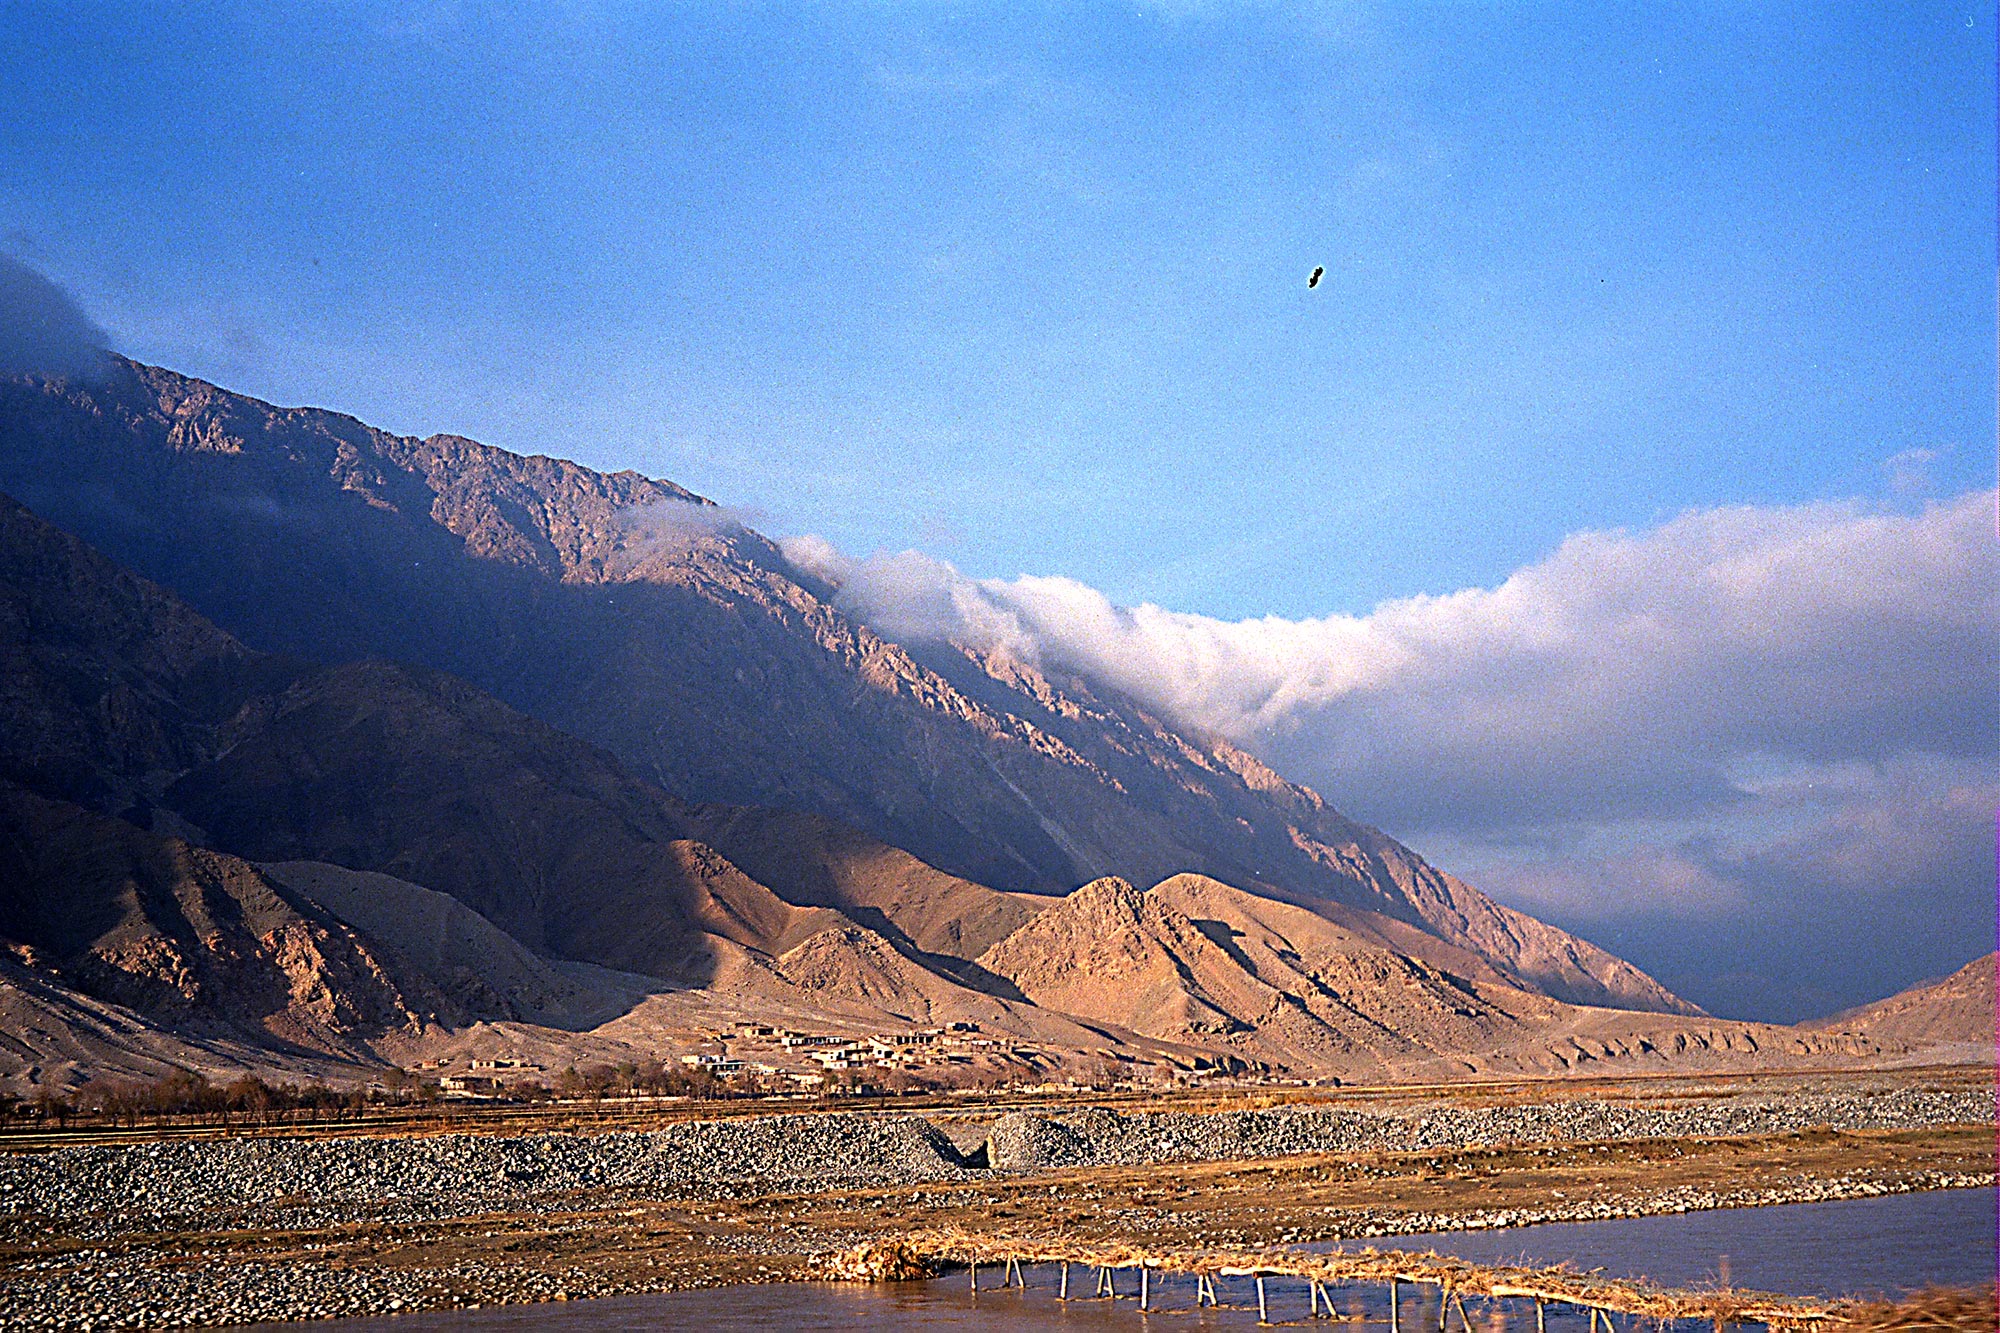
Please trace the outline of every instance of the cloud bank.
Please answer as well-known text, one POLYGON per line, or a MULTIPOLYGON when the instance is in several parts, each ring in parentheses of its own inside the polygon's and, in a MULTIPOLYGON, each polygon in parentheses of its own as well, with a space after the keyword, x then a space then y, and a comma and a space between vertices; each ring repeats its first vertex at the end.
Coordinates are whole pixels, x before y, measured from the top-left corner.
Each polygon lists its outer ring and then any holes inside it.
POLYGON ((78 378, 99 375, 106 366, 107 336, 61 288, 33 269, 5 255, 0 255, 0 374, 33 374, 78 378))
MULTIPOLYGON (((972 579, 918 552, 851 560, 815 538, 786 543, 791 559, 838 586, 844 604, 894 639, 962 642, 1109 684, 1182 723, 1223 734, 1497 892, 1551 916, 1612 931, 1743 917, 1851 927, 1923 900, 1978 905, 1940 926, 1933 954, 1900 950, 1892 966, 1845 970, 1849 988, 1901 985, 1908 970, 1942 970, 1990 943, 1992 822, 2000 741, 2000 576, 1992 493, 1974 493, 1905 514, 1848 502, 1693 511, 1647 531, 1580 532, 1497 586, 1386 602, 1365 615, 1227 622, 1150 606, 1122 607, 1070 578, 972 579)), ((1865 999, 1760 953, 1730 962, 1741 993, 1721 1005, 1799 1016, 1832 999, 1865 999)))

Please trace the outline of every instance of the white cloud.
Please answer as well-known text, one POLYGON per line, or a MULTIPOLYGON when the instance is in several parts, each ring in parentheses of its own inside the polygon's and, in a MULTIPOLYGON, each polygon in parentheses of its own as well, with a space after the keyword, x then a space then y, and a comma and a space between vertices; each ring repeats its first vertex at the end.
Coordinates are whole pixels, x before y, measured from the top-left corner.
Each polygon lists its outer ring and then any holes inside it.
POLYGON ((719 504, 698 498, 686 500, 666 500, 633 506, 621 511, 617 517, 633 546, 649 551, 668 550, 686 546, 706 537, 744 533, 769 517, 759 510, 719 504))
POLYGON ((1883 467, 1891 492, 1900 495, 1917 495, 1927 493, 1931 488, 1930 466, 1940 457, 1938 451, 1929 448, 1915 447, 1900 451, 1884 461, 1883 467))
POLYGON ((1905 753, 1992 754, 2000 595, 1990 495, 1969 495, 1910 516, 1845 503, 1694 511, 1650 531, 1582 532, 1496 587, 1388 601, 1365 616, 1224 621, 1144 605, 1125 609, 1074 579, 1043 577, 975 581, 915 551, 849 561, 822 549, 813 559, 854 610, 893 638, 958 640, 1105 681, 1172 717, 1255 747, 1348 806, 1399 829, 1502 827, 1725 807, 1753 797, 1738 774, 1744 763, 1880 762, 1905 753))
POLYGON ((1848 502, 1692 511, 1650 530, 1582 532, 1496 586, 1389 601, 1363 616, 1225 621, 1150 606, 1120 607, 1089 586, 1057 576, 978 581, 916 551, 852 560, 812 537, 785 543, 787 554, 839 587, 842 602, 892 639, 957 641, 1111 685, 1183 724, 1221 733, 1507 899, 1600 934, 1638 959, 1683 957, 1676 979, 1699 999, 1707 975, 1723 1008, 1803 1017, 1815 1004, 1850 1003, 1952 965, 1984 946, 2000 741, 2000 569, 1991 492, 1897 513, 1848 502), (1896 923, 1918 903, 1938 927, 1912 936, 1896 923))

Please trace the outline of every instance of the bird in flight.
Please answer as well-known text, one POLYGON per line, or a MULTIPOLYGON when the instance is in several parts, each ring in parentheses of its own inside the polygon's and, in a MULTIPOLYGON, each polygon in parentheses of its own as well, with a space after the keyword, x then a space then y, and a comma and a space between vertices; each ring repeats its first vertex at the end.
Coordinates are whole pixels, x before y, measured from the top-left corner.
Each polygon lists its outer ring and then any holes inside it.
POLYGON ((1307 285, 1309 290, 1316 288, 1324 272, 1324 266, 1316 266, 1309 277, 1307 285))

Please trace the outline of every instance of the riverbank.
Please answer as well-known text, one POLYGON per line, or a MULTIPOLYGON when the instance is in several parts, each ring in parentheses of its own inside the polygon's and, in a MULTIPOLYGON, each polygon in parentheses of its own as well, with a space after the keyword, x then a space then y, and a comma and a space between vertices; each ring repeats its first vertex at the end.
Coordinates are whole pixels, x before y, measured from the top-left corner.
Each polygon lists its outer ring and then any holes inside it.
POLYGON ((193 1325, 560 1299, 816 1276, 836 1252, 886 1231, 930 1227, 1240 1247, 1849 1198, 1992 1183, 1992 1090, 1972 1086, 1538 1103, 1483 1107, 1284 1107, 1258 1111, 1014 1114, 982 1124, 889 1115, 815 1115, 682 1123, 648 1133, 180 1142, 91 1147, 0 1157, 0 1323, 28 1328, 193 1325))
MULTIPOLYGON (((1678 1286, 1706 1316, 1669 1326, 1662 1333, 1709 1333, 1714 1315, 1758 1307, 1758 1288, 1829 1297, 1824 1306, 1860 1328, 1992 1333, 1993 1190, 1956 1190, 1827 1204, 1737 1210, 1619 1222, 1397 1238, 1386 1245, 1411 1257, 1400 1269, 1495 1279, 1512 1288, 1571 1287, 1595 1268, 1604 1281, 1580 1284, 1587 1298, 1616 1297, 1621 1279, 1639 1280, 1638 1305, 1658 1309, 1678 1286), (1420 1254, 1434 1244, 1440 1255, 1509 1267, 1567 1262, 1570 1268, 1539 1281, 1529 1273, 1468 1273, 1420 1254), (1869 1297, 1917 1289, 1916 1296, 1869 1297)), ((956 1333, 1036 1333, 1047 1328, 1125 1330, 1149 1325, 1134 1316, 1141 1287, 1131 1267, 1114 1274, 1117 1302, 1101 1298, 1096 1272, 1073 1265, 1065 1285, 1060 1264, 1025 1261, 1011 1271, 988 1251, 975 1293, 963 1269, 920 1281, 783 1283, 535 1306, 428 1312, 341 1321, 340 1333, 644 1333, 697 1326, 711 1333, 758 1333, 771 1327, 825 1333, 952 1329, 956 1333)), ((1260 1285, 1210 1252, 1201 1256, 1206 1279, 1162 1265, 1152 1271, 1147 1309, 1178 1326, 1221 1332, 1258 1326, 1260 1285)), ((1295 1325, 1317 1306, 1346 1320, 1390 1325, 1390 1292, 1376 1274, 1326 1282, 1317 1294, 1298 1278, 1272 1277, 1263 1286, 1270 1318, 1295 1325)), ((1592 1333, 1590 1310, 1557 1298, 1536 1309, 1530 1296, 1480 1297, 1493 1283, 1454 1282, 1452 1297, 1479 1330, 1546 1326, 1549 1333, 1592 1333)), ((1434 1284, 1408 1283, 1398 1292, 1402 1328, 1436 1328, 1441 1293, 1434 1284)), ((1257 1255, 1288 1269, 1303 1255, 1290 1249, 1257 1255)))

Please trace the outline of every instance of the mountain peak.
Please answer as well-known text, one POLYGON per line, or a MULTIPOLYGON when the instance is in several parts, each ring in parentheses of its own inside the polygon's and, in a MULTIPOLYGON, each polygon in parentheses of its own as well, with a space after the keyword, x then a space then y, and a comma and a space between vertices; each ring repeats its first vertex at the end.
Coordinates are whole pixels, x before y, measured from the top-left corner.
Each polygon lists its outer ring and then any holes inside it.
POLYGON ((1185 870, 1301 903, 1327 902, 1397 918, 1483 956, 1514 984, 1562 998, 1654 1009, 1691 1009, 1621 960, 1492 902, 1380 833, 1357 826, 1237 747, 1184 732, 1098 682, 1058 680, 1031 666, 885 638, 807 585, 773 544, 672 483, 493 448, 457 436, 399 437, 320 409, 278 408, 164 371, 124 362, 124 372, 93 388, 0 379, 0 486, 181 597, 252 647, 330 663, 374 656, 454 674, 554 728, 590 743, 681 800, 806 812, 855 828, 954 877, 998 889, 1051 895, 1109 874, 1148 884, 1185 870))

